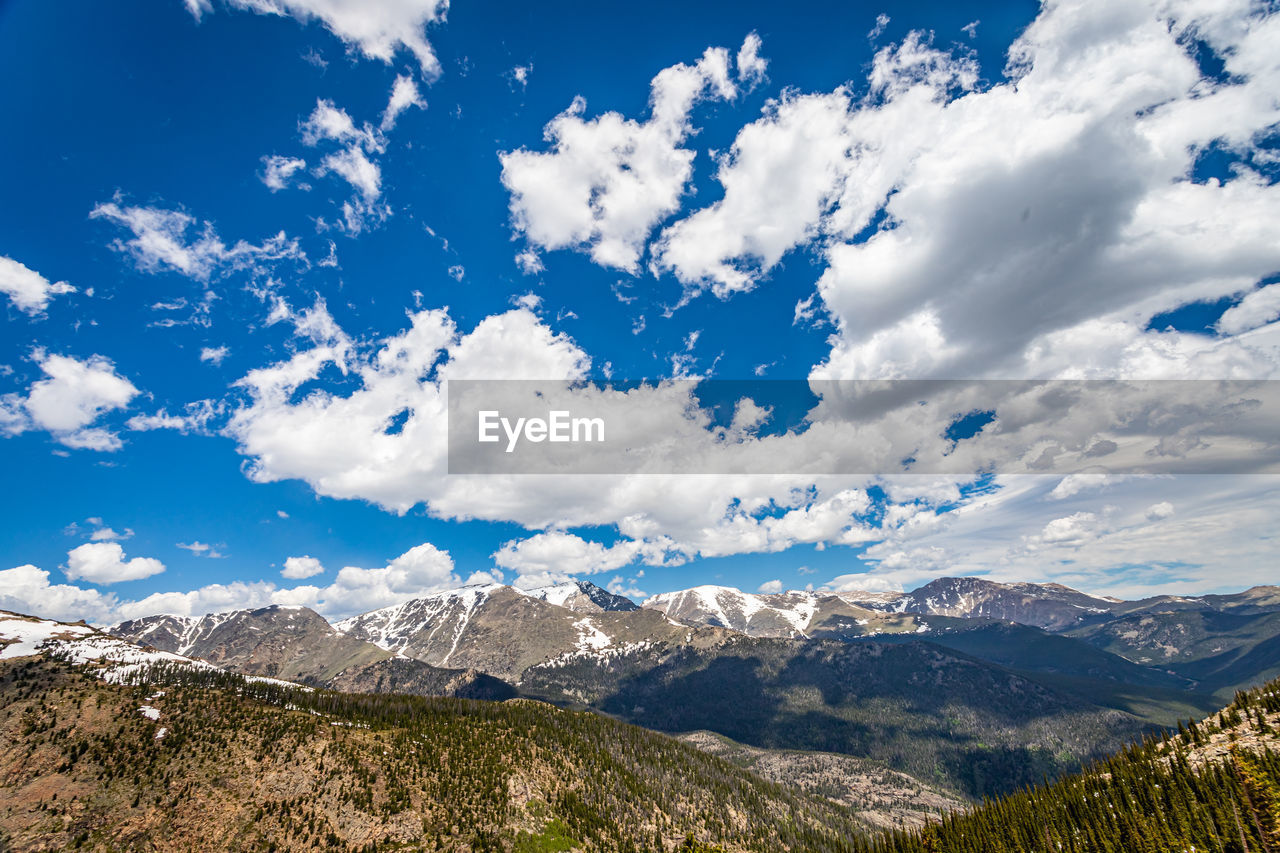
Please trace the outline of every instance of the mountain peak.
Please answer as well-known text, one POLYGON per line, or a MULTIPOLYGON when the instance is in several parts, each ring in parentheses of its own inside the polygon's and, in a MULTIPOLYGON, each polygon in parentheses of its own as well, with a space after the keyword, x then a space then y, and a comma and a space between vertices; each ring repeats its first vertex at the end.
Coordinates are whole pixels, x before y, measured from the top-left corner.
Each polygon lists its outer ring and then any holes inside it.
POLYGON ((626 612, 639 609, 639 605, 628 598, 614 594, 588 581, 571 580, 559 583, 527 589, 515 588, 520 594, 583 613, 611 612, 616 611, 626 612))

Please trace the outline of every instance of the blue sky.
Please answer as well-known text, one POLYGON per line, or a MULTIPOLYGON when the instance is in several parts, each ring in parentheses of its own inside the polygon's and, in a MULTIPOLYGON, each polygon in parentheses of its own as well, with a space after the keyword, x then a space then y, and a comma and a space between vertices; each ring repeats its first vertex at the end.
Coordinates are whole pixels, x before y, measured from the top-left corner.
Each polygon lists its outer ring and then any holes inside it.
POLYGON ((158 610, 196 612, 282 601, 341 615, 476 578, 530 584, 577 576, 635 595, 716 582, 750 589, 907 587, 943 573, 1060 581, 1101 592, 1210 591, 1275 580, 1273 476, 1152 479, 1105 475, 997 478, 592 478, 572 482, 451 479, 441 468, 432 409, 441 378, 747 379, 1004 378, 1275 378, 1279 363, 1278 16, 1242 3, 1122 3, 1109 10, 1031 4, 730 4, 614 6, 211 0, 57 4, 13 0, 0 4, 0 170, 0 323, 0 443, 6 487, 0 505, 0 607, 101 621, 158 610), (391 415, 414 412, 396 441, 381 436, 391 415))

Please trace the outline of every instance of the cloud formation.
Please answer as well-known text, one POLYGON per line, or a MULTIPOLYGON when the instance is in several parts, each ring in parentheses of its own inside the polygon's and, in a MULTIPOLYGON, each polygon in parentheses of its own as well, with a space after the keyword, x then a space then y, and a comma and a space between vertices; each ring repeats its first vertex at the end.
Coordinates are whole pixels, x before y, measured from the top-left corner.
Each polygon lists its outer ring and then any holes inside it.
MULTIPOLYGON (((444 22, 449 0, 220 0, 225 6, 257 13, 292 17, 304 24, 318 20, 354 52, 390 64, 400 51, 407 51, 415 58, 425 79, 433 79, 441 73, 440 63, 426 37, 427 26, 444 22)), ((186 8, 198 21, 214 8, 214 0, 184 0, 186 8)))
POLYGON ((118 436, 106 428, 91 426, 105 413, 125 408, 140 392, 129 380, 117 373, 112 362, 98 354, 81 361, 73 357, 36 351, 34 358, 46 377, 32 383, 25 396, 13 393, 0 397, 0 432, 12 436, 30 429, 46 430, 60 443, 71 448, 110 451, 118 450, 122 445, 118 436))
POLYGON ((126 560, 122 546, 115 542, 91 542, 79 546, 68 552, 68 560, 64 573, 69 580, 84 580, 91 583, 103 585, 145 578, 165 571, 165 565, 157 559, 141 557, 126 560))
MULTIPOLYGON (((695 65, 680 64, 661 70, 651 83, 649 118, 641 123, 613 111, 585 120, 586 101, 576 97, 570 107, 546 125, 543 135, 551 150, 539 152, 523 149, 501 153, 502 181, 511 196, 510 207, 513 225, 531 247, 546 250, 571 248, 587 252, 596 264, 636 273, 645 242, 656 223, 679 209, 681 195, 690 177, 695 152, 681 146, 691 130, 690 110, 703 99, 733 99, 737 93, 726 48, 709 48, 695 65)), ((759 39, 750 37, 741 54, 750 74, 763 73, 755 52, 759 39)))
POLYGON ((0 256, 0 293, 4 293, 15 307, 29 315, 33 316, 43 312, 54 295, 73 293, 78 290, 66 282, 51 282, 39 273, 8 257, 0 256))

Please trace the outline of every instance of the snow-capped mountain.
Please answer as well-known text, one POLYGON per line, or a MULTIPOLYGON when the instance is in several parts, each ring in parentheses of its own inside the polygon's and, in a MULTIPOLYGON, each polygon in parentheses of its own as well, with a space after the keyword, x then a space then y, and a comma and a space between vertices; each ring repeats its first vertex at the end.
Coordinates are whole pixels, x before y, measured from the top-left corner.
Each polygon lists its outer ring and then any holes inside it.
POLYGON ((1092 596, 1056 583, 1000 583, 973 577, 944 577, 933 581, 893 601, 889 607, 900 612, 968 618, 983 618, 1015 622, 1055 631, 1061 631, 1110 614, 1116 600, 1092 596))
POLYGON ((138 670, 153 664, 169 663, 201 668, 214 668, 209 664, 169 652, 142 648, 136 644, 110 635, 82 623, 68 623, 0 611, 0 660, 38 654, 53 654, 67 658, 75 663, 97 666, 100 676, 109 681, 120 681, 138 670))
POLYGON ((584 581, 570 581, 568 582, 522 590, 517 590, 526 595, 581 613, 592 613, 612 611, 624 612, 637 610, 639 606, 628 598, 611 593, 594 584, 584 581))
POLYGON ((659 612, 681 624, 724 627, 756 637, 830 638, 864 636, 888 633, 921 632, 928 630, 927 622, 888 609, 893 600, 873 600, 880 607, 871 607, 859 598, 836 593, 797 591, 774 594, 751 594, 730 587, 706 585, 685 590, 655 595, 645 600, 641 607, 659 612))
POLYGON ((479 673, 445 669, 398 656, 383 648, 335 629, 322 616, 306 607, 270 607, 210 615, 194 619, 169 616, 157 616, 126 622, 111 628, 113 634, 143 644, 196 657, 232 671, 253 676, 268 676, 343 689, 367 692, 397 692, 499 699, 514 695, 510 688, 496 679, 479 673))
POLYGON ((932 630, 927 619, 892 619, 892 615, 1010 621, 1058 632, 1109 616, 1117 601, 1093 596, 1057 584, 1001 583, 970 577, 938 579, 910 592, 818 592, 794 591, 777 594, 750 594, 730 587, 704 586, 652 596, 641 605, 645 608, 658 610, 676 621, 691 624, 723 626, 758 637, 844 637, 932 630))
POLYGON ((138 643, 200 659, 243 673, 317 682, 326 682, 345 669, 384 658, 386 654, 376 647, 353 639, 336 630, 318 614, 307 607, 270 607, 207 615, 197 618, 162 615, 127 621, 110 628, 112 634, 138 643))
POLYGON ((503 585, 494 584, 469 586, 432 594, 338 622, 335 627, 348 636, 374 644, 389 651, 442 667, 469 667, 516 682, 528 668, 553 661, 563 662, 579 655, 606 659, 643 643, 682 643, 690 640, 693 632, 682 625, 676 625, 653 610, 625 609, 582 612, 571 607, 583 607, 584 590, 555 590, 546 597, 503 585), (568 607, 546 600, 563 597, 568 607))

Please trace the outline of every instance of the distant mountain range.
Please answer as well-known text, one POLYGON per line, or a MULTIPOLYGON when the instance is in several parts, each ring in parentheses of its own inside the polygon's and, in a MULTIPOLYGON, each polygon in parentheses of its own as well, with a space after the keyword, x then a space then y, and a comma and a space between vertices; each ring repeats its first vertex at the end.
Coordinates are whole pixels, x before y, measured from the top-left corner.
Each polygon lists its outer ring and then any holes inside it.
POLYGON ((1262 587, 1228 596, 1164 597, 1132 602, 1096 597, 1056 584, 1002 584, 975 578, 941 578, 908 593, 791 592, 765 596, 713 585, 655 596, 639 604, 583 581, 526 590, 491 583, 435 593, 331 624, 309 609, 273 608, 189 619, 161 615, 120 624, 110 630, 117 636, 241 672, 348 690, 500 698, 520 694, 571 707, 595 709, 649 727, 671 732, 708 730, 763 750, 822 750, 876 760, 972 797, 995 793, 1062 772, 1109 751, 1148 728, 1203 713, 1239 687, 1258 683, 1280 672, 1280 588, 1262 587))
MULTIPOLYGON (((1243 694, 1217 713, 1112 755, 1086 773, 978 805, 952 793, 1020 788, 1031 769, 1051 776, 1064 769, 1053 753, 1127 740, 1138 717, 1100 707, 1026 670, 1089 646, 1080 640, 1015 623, 973 619, 973 631, 942 631, 928 640, 901 633, 860 640, 754 637, 722 628, 684 628, 686 640, 659 653, 660 641, 621 655, 582 654, 529 670, 519 689, 532 696, 537 678, 594 695, 603 714, 582 714, 519 698, 493 703, 408 696, 382 682, 442 671, 340 632, 301 608, 269 608, 195 620, 146 620, 131 627, 220 664, 137 644, 89 627, 0 612, 0 774, 0 842, 16 849, 370 849, 637 850, 883 853, 941 850, 1148 849, 1268 849, 1280 840, 1274 819, 1280 800, 1280 762, 1273 751, 1280 726, 1279 681, 1243 694), (295 670, 309 681, 327 674, 349 660, 330 680, 370 678, 348 692, 317 690, 271 676, 234 674, 233 669, 295 670), (609 717, 635 716, 652 728, 690 730, 677 742, 609 717), (937 637, 1009 663, 1001 666, 938 644, 937 637), (808 741, 809 750, 750 743, 808 741), (911 830, 872 838, 867 831, 885 828, 911 830)), ((1096 651, 1055 678, 1167 691, 1180 678, 1096 651)), ((490 606, 513 606, 502 587, 468 598, 473 618, 490 606)), ((1266 608, 1267 594, 1256 591, 1224 609, 1266 608)), ((539 598, 519 595, 540 615, 546 607, 589 618, 539 598)), ((638 612, 600 611, 588 617, 598 626, 638 612)))

